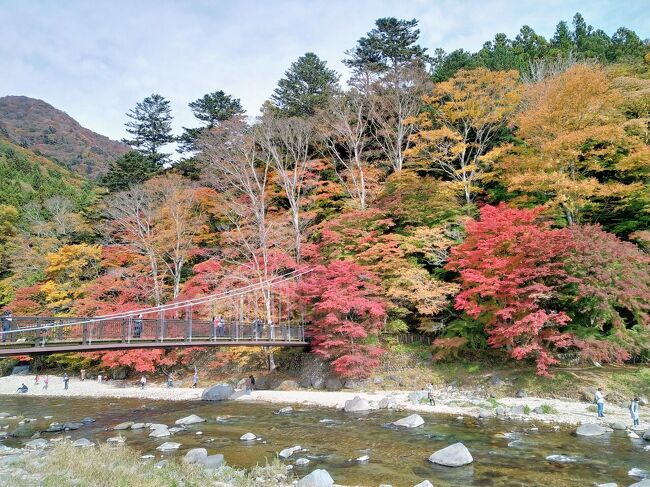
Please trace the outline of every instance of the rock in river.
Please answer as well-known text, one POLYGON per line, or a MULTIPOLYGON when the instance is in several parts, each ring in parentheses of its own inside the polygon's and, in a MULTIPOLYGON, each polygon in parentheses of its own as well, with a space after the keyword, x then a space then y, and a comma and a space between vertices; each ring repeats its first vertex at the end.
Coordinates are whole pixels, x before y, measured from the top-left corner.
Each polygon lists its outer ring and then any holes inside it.
POLYGON ((149 436, 154 438, 170 436, 172 434, 166 426, 164 427, 160 427, 152 430, 149 436))
POLYGON ((650 441, 650 427, 649 429, 645 431, 643 435, 643 439, 646 440, 650 441))
POLYGON ((180 443, 172 442, 166 442, 161 445, 157 447, 157 450, 162 451, 168 451, 177 450, 181 445, 180 443))
POLYGON ((220 401, 229 399, 235 392, 235 391, 232 385, 223 383, 224 384, 218 384, 207 389, 203 391, 201 398, 202 400, 213 401, 220 401))
POLYGON ((256 435, 250 432, 248 432, 240 437, 240 440, 245 441, 253 441, 257 439, 256 435))
POLYGON ((193 414, 192 415, 176 420, 175 423, 177 425, 190 425, 205 422, 206 420, 197 415, 193 414))
POLYGON ((613 431, 609 428, 607 428, 594 423, 586 423, 588 424, 583 424, 579 426, 576 430, 576 434, 580 436, 599 436, 607 433, 613 431))
POLYGON ((72 446, 81 448, 86 447, 90 447, 94 446, 94 443, 89 440, 85 438, 80 438, 72 443, 72 446))
POLYGON ((35 429, 29 424, 22 424, 15 429, 11 432, 11 436, 19 438, 27 438, 32 437, 35 433, 35 429))
POLYGON ((207 458, 208 454, 206 448, 193 448, 187 452, 183 459, 183 463, 191 464, 200 463, 207 458))
POLYGON ((41 449, 46 448, 50 446, 50 444, 47 440, 43 439, 36 439, 30 441, 26 443, 25 444, 24 446, 29 449, 41 449))
POLYGON ((412 428, 418 427, 424 424, 424 421, 422 417, 416 414, 413 414, 409 416, 396 421, 391 424, 399 427, 412 428))
POLYGON ((389 396, 386 396, 379 401, 378 405, 379 409, 396 409, 398 406, 397 400, 393 397, 389 396))
POLYGON ((643 480, 630 485, 629 487, 650 487, 650 479, 645 479, 643 480))
POLYGON ((473 458, 470 452, 463 444, 459 442, 437 451, 429 457, 429 461, 436 464, 452 467, 458 467, 469 464, 473 462, 473 458))
POLYGON ((299 458, 295 461, 295 465, 300 467, 308 465, 310 462, 310 460, 306 458, 302 457, 300 458, 299 458))
POLYGON ((611 423, 610 422, 610 427, 614 430, 625 430, 627 429, 627 425, 624 422, 620 421, 616 421, 611 423))
POLYGON ((288 407, 284 407, 277 411, 276 410, 276 414, 281 415, 288 415, 293 413, 293 408, 290 406, 286 406, 288 407))
POLYGON ((359 412, 370 411, 371 407, 368 401, 359 397, 360 396, 355 396, 354 398, 345 402, 344 408, 343 408, 345 412, 359 412))
POLYGON ((297 487, 332 487, 334 483, 333 479, 327 471, 323 469, 317 469, 312 472, 297 482, 297 487))
POLYGON ((425 480, 415 485, 414 487, 433 487, 433 485, 429 480, 425 480))
POLYGON ((286 459, 292 456, 295 452, 300 450, 302 446, 296 446, 292 447, 283 449, 278 455, 281 459, 286 459))
POLYGON ((129 421, 115 425, 112 429, 117 431, 120 430, 125 430, 130 428, 134 423, 135 422, 129 421))

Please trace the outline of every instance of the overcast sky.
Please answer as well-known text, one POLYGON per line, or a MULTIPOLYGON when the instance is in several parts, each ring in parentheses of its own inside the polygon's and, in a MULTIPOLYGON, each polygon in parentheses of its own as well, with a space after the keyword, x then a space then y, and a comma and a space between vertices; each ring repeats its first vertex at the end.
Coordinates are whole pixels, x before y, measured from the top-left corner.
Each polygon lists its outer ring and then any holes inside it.
POLYGON ((345 52, 372 27, 375 19, 388 16, 420 19, 421 45, 431 50, 441 47, 448 51, 460 47, 474 51, 499 31, 513 37, 522 25, 528 24, 541 34, 551 36, 559 19, 570 21, 575 11, 580 11, 588 23, 611 34, 621 25, 632 28, 644 38, 650 36, 650 0, 401 0, 245 1, 193 0, 0 0, 0 95, 24 95, 42 99, 69 114, 86 127, 115 139, 124 138, 124 114, 146 95, 156 92, 171 100, 177 134, 182 126, 197 126, 187 105, 207 92, 222 90, 239 98, 250 115, 255 115, 291 62, 307 51, 312 51, 327 61, 329 66, 345 74, 341 61, 345 52))

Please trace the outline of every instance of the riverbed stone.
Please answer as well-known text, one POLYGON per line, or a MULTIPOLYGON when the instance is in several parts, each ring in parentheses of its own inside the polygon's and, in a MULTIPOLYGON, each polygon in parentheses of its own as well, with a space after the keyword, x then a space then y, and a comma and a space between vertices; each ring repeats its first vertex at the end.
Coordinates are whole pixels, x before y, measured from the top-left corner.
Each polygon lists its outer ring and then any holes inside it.
POLYGON ((284 449, 279 452, 278 456, 283 459, 286 459, 292 456, 295 452, 300 450, 302 446, 296 446, 284 449))
POLYGON ((338 391, 342 389, 343 385, 342 381, 337 378, 328 378, 325 382, 325 389, 329 391, 338 391))
POLYGON ((205 422, 206 420, 197 415, 193 414, 179 419, 175 421, 176 426, 177 425, 190 425, 205 422))
POLYGON ((73 442, 72 445, 74 447, 82 448, 95 446, 93 442, 85 438, 80 438, 73 442))
POLYGON ((311 461, 307 458, 302 457, 297 459, 296 458, 295 464, 296 466, 300 466, 300 467, 308 465, 310 462, 311 461))
POLYGON ((154 437, 154 438, 170 436, 172 434, 171 433, 167 427, 163 427, 165 428, 159 428, 153 429, 149 435, 150 437, 154 437))
POLYGON ((433 487, 433 485, 429 480, 425 480, 415 485, 414 487, 433 487))
POLYGON ((644 406, 648 405, 649 403, 648 398, 645 396, 639 396, 639 405, 644 406))
POLYGON ((276 412, 276 414, 281 415, 288 415, 293 413, 293 409, 291 406, 287 406, 280 409, 276 412))
POLYGON ((525 415, 526 407, 525 405, 516 405, 518 406, 514 406, 511 410, 511 414, 516 415, 525 415))
POLYGON ((545 414, 543 406, 538 406, 534 408, 533 408, 532 412, 536 414, 545 414))
POLYGON ((579 426, 576 430, 576 434, 580 436, 600 436, 612 431, 610 428, 604 427, 598 424, 592 423, 587 423, 579 426))
POLYGON ((345 412, 359 412, 370 411, 371 407, 368 401, 356 395, 354 398, 345 402, 344 408, 343 408, 345 412))
POLYGON ((617 487, 619 486, 615 483, 607 483, 603 484, 599 484, 595 487, 617 487))
POLYGON ((235 392, 234 388, 231 384, 221 383, 223 384, 218 384, 204 390, 201 397, 202 400, 211 401, 221 401, 229 399, 235 392))
POLYGON ((167 459, 162 459, 164 460, 161 460, 155 464, 154 463, 154 468, 161 469, 168 466, 169 462, 167 459))
POLYGON ((59 432, 63 431, 64 427, 64 425, 60 423, 56 422, 54 422, 49 425, 49 427, 44 431, 49 433, 54 432, 59 432))
POLYGON ((183 463, 190 464, 200 463, 208 457, 207 449, 203 448, 193 448, 187 452, 183 458, 183 463))
POLYGON ((528 397, 528 393, 524 390, 522 389, 520 389, 516 392, 515 397, 520 398, 524 398, 528 397))
POLYGON ((398 420, 392 423, 394 425, 399 427, 410 428, 415 428, 420 426, 424 424, 423 418, 417 414, 414 414, 398 420))
POLYGON ((505 416, 506 414, 506 410, 504 406, 500 405, 495 409, 496 416, 505 416))
POLYGON ((182 446, 181 443, 173 442, 165 442, 156 448, 157 450, 162 451, 171 451, 176 450, 182 446))
POLYGON ((248 432, 240 437, 240 440, 245 441, 253 441, 257 439, 257 436, 254 434, 250 432, 248 432))
POLYGON ((645 479, 630 485, 629 487, 650 487, 650 479, 645 479))
POLYGON ((491 411, 484 409, 480 409, 478 415, 479 418, 484 419, 490 418, 494 416, 494 415, 491 411))
POLYGON ((47 440, 43 439, 36 439, 26 442, 24 446, 29 449, 41 449, 46 448, 50 446, 50 444, 47 440))
POLYGON ((614 430, 625 430, 627 429, 627 425, 624 422, 620 421, 615 421, 609 424, 609 426, 614 430))
POLYGON ((414 405, 418 405, 424 400, 428 398, 428 391, 422 390, 420 391, 415 391, 408 394, 408 400, 414 405))
POLYGON ((125 438, 121 436, 114 436, 116 437, 111 437, 106 440, 107 442, 113 445, 121 445, 125 443, 125 438))
POLYGON ((650 441, 650 427, 649 429, 645 431, 642 437, 645 441, 646 440, 650 441))
POLYGON ((284 391, 289 391, 296 390, 300 389, 299 383, 294 380, 283 380, 275 389, 275 390, 284 391))
POLYGON ((390 396, 386 396, 379 401, 378 405, 379 409, 396 409, 398 406, 397 400, 394 397, 390 396))
POLYGON ((458 442, 435 452, 429 457, 429 461, 436 464, 452 467, 458 467, 472 463, 473 459, 472 455, 463 443, 458 442))
POLYGON ((95 421, 96 420, 91 417, 84 417, 80 422, 85 424, 89 424, 95 422, 95 421))
POLYGON ((68 423, 64 423, 63 427, 65 431, 77 430, 78 429, 84 426, 84 423, 72 422, 66 422, 68 423))
POLYGON ((125 430, 130 428, 134 423, 135 422, 129 421, 115 425, 113 428, 113 430, 125 430))
POLYGON ((332 487, 334 483, 333 479, 327 471, 323 469, 318 469, 313 471, 309 474, 298 481, 297 487, 332 487))
POLYGON ((27 438, 31 437, 36 433, 34 428, 31 424, 27 423, 19 426, 12 431, 10 435, 14 437, 21 438, 27 438))
POLYGON ((131 425, 131 428, 132 430, 143 429, 145 428, 145 423, 135 423, 131 425))
POLYGON ((0 412, 0 419, 2 419, 12 416, 10 413, 2 412, 0 412))
POLYGON ((224 463, 224 454, 213 454, 215 455, 210 455, 203 459, 199 462, 202 466, 208 469, 218 469, 222 467, 224 463))

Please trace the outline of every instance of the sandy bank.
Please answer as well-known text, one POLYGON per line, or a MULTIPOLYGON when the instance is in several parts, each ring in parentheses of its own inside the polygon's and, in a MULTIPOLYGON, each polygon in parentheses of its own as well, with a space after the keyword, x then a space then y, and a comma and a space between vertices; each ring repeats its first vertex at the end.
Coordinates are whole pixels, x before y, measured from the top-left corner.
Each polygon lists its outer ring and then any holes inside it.
MULTIPOLYGON (((238 401, 257 401, 269 403, 341 408, 346 401, 357 396, 377 402, 387 396, 393 396, 401 410, 472 417, 478 417, 481 409, 494 411, 493 407, 485 400, 468 396, 461 390, 450 393, 439 391, 435 406, 419 404, 414 406, 408 399, 409 391, 379 392, 292 390, 294 391, 265 390, 238 397, 238 401)), ((28 396, 77 397, 132 398, 156 400, 199 400, 203 391, 201 387, 196 389, 177 387, 169 389, 158 385, 148 385, 144 390, 140 389, 135 380, 99 383, 91 380, 82 381, 76 378, 70 378, 69 389, 65 391, 61 377, 51 376, 48 390, 43 390, 42 383, 34 386, 34 376, 11 376, 0 378, 0 395, 15 395, 18 387, 24 382, 29 388, 28 396)), ((539 414, 533 413, 517 416, 514 418, 534 423, 554 423, 570 425, 597 421, 596 414, 588 410, 590 405, 586 403, 566 400, 531 397, 517 398, 506 397, 497 399, 499 403, 509 409, 516 406, 528 406, 531 410, 538 406, 547 405, 555 412, 548 414, 539 414)), ((620 422, 631 426, 631 420, 627 409, 613 404, 607 404, 605 423, 620 422)), ((650 407, 641 407, 641 429, 649 429, 650 407)))

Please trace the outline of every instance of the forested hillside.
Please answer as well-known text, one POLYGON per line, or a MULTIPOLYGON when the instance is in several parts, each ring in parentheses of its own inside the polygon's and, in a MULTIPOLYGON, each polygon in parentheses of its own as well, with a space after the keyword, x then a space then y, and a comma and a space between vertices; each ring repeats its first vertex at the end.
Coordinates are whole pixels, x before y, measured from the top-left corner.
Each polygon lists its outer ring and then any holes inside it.
MULTIPOLYGON (((434 361, 489 354, 500 361, 525 361, 545 376, 563 359, 603 362, 650 361, 650 43, 624 27, 609 35, 575 16, 572 28, 562 21, 552 39, 544 39, 526 25, 513 41, 499 34, 478 52, 455 51, 448 54, 420 44, 417 20, 382 19, 345 54, 352 76, 347 84, 314 53, 305 53, 289 67, 255 121, 246 118, 238 98, 217 90, 189 104, 198 122, 178 135, 172 134, 170 101, 153 93, 127 114, 131 151, 113 161, 96 189, 5 141, 0 148, 0 171, 11 189, 2 192, 2 304, 16 314, 74 315, 107 313, 230 289, 306 266, 315 270, 281 295, 270 292, 248 300, 201 311, 205 318, 220 314, 274 321, 303 317, 308 321, 313 351, 330 361, 335 371, 345 377, 366 377, 381 361, 384 343, 394 334, 413 332, 432 336, 434 361), (179 142, 180 161, 174 163, 162 148, 173 140, 179 142)), ((107 366, 125 365, 143 371, 184 361, 183 353, 156 351, 108 352, 92 357, 107 366)))
POLYGON ((45 156, 82 175, 93 177, 105 173, 109 163, 128 151, 127 146, 83 127, 68 115, 43 101, 23 96, 0 96, 0 136, 6 137, 16 144, 29 149, 37 154, 45 156))

